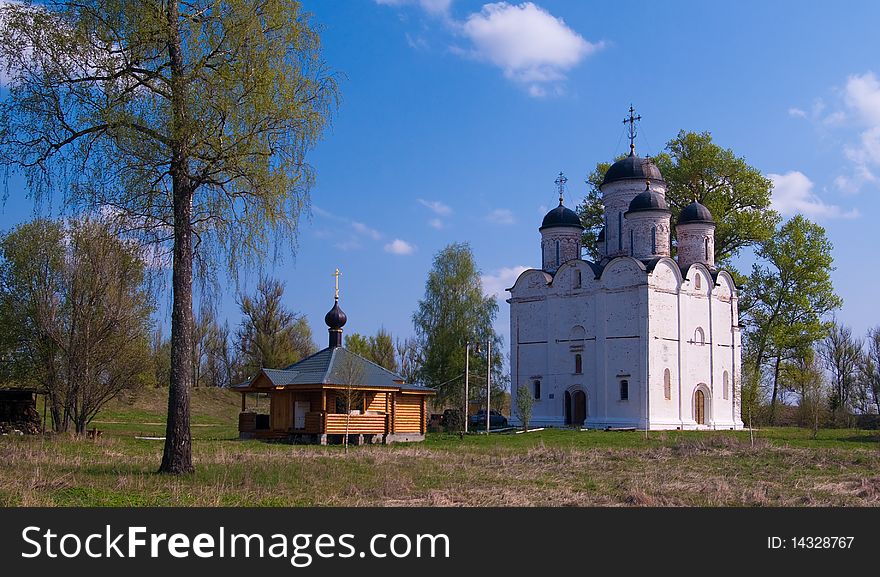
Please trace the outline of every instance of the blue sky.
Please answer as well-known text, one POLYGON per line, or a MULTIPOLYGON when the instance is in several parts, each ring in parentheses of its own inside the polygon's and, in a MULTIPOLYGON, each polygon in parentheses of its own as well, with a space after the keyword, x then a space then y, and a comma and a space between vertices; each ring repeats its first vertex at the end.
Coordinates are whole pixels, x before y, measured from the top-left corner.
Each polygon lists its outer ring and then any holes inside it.
MULTIPOLYGON (((323 316, 332 304, 334 268, 341 268, 341 303, 350 320, 346 332, 374 333, 381 325, 400 337, 412 334, 411 319, 436 252, 453 241, 471 244, 488 290, 501 292, 498 328, 507 337, 506 289, 521 269, 540 265, 538 226, 545 210, 556 203, 555 177, 560 170, 569 178, 566 204, 573 207, 585 193, 584 176, 597 164, 627 150, 621 121, 631 102, 643 118, 636 143, 639 154, 656 154, 679 130, 710 131, 718 144, 733 150, 775 181, 774 203, 785 215, 801 212, 825 226, 834 245, 834 282, 845 303, 839 317, 861 335, 880 320, 872 293, 880 275, 871 258, 871 231, 880 214, 880 36, 876 32, 880 2, 847 3, 845 8, 801 2, 589 2, 484 3, 459 0, 308 0, 303 3, 321 26, 327 63, 343 74, 342 103, 333 125, 309 159, 318 171, 311 218, 303 222, 297 253, 267 264, 268 272, 287 282, 287 305, 307 315, 319 346, 327 342, 323 316)), ((32 217, 33 207, 15 180, 0 214, 3 230, 32 217)), ((221 311, 234 326, 240 318, 231 288, 221 297, 221 311)), ((255 274, 244 283, 252 288, 255 274)))

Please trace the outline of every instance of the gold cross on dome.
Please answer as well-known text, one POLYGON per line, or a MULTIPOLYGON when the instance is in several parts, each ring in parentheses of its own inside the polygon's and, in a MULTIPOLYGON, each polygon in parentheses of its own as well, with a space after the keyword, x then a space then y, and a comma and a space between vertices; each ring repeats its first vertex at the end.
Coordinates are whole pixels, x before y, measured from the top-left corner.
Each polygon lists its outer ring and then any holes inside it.
POLYGON ((564 176, 563 172, 560 172, 556 180, 554 181, 557 186, 559 190, 559 200, 560 206, 563 205, 563 199, 565 183, 569 180, 564 176))
POLYGON ((339 277, 341 273, 340 272, 338 268, 336 268, 335 272, 333 275, 335 278, 335 299, 338 300, 339 298, 339 277))

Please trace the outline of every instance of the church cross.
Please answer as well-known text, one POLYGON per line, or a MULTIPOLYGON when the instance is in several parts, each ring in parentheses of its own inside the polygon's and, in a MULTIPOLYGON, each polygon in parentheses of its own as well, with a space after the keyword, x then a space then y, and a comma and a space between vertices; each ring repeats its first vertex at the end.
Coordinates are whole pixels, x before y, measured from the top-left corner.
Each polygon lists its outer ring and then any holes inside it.
POLYGON ((641 120, 641 115, 636 116, 634 115, 635 111, 632 105, 630 105, 629 110, 629 116, 623 120, 623 124, 629 124, 628 131, 628 137, 630 140, 630 155, 634 155, 634 141, 637 134, 635 122, 641 120))
POLYGON ((560 172, 556 180, 554 181, 558 188, 559 192, 559 203, 561 207, 563 204, 563 200, 565 183, 569 180, 564 176, 563 172, 560 172))
POLYGON ((338 268, 337 267, 333 276, 335 277, 335 300, 337 300, 338 302, 339 296, 339 280, 340 272, 338 268))

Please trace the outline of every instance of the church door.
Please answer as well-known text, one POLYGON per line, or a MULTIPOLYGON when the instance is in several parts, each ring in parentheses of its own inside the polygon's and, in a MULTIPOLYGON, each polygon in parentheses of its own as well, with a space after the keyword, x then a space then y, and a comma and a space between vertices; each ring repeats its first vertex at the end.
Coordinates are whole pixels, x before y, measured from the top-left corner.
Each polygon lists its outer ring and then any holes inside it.
POLYGON ((698 390, 695 392, 694 401, 695 404, 694 409, 694 415, 695 421, 699 424, 705 424, 705 396, 702 390, 698 390))
POLYGON ((581 426, 584 424, 586 416, 586 396, 584 392, 579 390, 575 392, 572 398, 573 409, 572 424, 577 426, 581 426))
POLYGON ((572 425, 572 414, 571 399, 571 395, 567 390, 564 395, 564 421, 565 425, 572 425))

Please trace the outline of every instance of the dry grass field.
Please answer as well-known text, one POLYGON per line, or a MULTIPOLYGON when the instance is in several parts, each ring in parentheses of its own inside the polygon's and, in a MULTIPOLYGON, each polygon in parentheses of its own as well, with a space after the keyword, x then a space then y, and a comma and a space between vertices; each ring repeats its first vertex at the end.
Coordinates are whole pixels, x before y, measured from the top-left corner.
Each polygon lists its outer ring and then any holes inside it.
POLYGON ((747 432, 652 432, 646 441, 643 432, 617 432, 549 430, 519 434, 457 436, 432 433, 424 444, 352 447, 346 455, 339 446, 322 447, 235 440, 238 396, 224 391, 194 391, 194 458, 198 472, 191 477, 173 478, 156 474, 163 442, 134 438, 138 436, 162 436, 164 416, 164 391, 148 391, 133 402, 114 402, 93 424, 104 432, 98 439, 75 439, 64 436, 28 437, 0 436, 0 506, 589 506, 880 506, 880 437, 876 431, 824 430, 814 442, 807 431, 785 427, 758 431, 754 448, 747 432))

